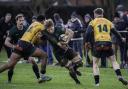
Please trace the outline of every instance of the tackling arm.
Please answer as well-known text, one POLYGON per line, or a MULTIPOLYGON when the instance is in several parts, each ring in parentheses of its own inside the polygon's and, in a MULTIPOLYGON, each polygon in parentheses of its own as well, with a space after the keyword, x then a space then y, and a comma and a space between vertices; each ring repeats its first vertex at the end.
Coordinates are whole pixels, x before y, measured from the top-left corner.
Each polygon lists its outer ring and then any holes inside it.
POLYGON ((10 37, 7 37, 4 44, 8 47, 12 48, 13 49, 15 48, 15 44, 14 46, 11 42, 10 43, 11 39, 10 37))

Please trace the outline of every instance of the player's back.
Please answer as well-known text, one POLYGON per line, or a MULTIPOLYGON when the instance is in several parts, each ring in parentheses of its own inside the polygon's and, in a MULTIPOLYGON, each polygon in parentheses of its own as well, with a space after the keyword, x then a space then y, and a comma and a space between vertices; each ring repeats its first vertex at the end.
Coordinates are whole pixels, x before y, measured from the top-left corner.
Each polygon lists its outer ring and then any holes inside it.
POLYGON ((38 33, 42 30, 44 30, 44 25, 38 22, 33 22, 35 23, 32 23, 22 37, 21 40, 24 41, 28 42, 33 43, 33 40, 36 40, 37 36, 38 33))
POLYGON ((94 34, 94 40, 97 41, 111 41, 110 32, 112 27, 112 23, 108 20, 104 18, 96 18, 90 22, 90 24, 93 28, 94 34))

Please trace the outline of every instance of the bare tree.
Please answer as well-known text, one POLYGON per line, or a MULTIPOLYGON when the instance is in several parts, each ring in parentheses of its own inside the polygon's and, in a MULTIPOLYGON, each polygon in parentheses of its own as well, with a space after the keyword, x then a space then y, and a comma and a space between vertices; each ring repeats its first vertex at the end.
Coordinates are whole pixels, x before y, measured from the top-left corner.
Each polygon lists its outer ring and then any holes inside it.
POLYGON ((44 14, 45 10, 52 5, 53 0, 31 0, 31 4, 30 7, 34 15, 43 14, 44 14))

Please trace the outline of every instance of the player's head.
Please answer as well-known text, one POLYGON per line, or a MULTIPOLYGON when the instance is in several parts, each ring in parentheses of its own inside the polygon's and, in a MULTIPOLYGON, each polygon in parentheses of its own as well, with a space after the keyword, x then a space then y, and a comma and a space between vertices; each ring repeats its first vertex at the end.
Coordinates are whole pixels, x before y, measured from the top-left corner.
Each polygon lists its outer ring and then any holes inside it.
POLYGON ((11 13, 6 13, 5 17, 5 21, 8 22, 10 21, 12 17, 11 13))
POLYGON ((104 11, 102 8, 96 8, 94 11, 94 18, 101 17, 103 17, 104 11))
POLYGON ((19 14, 17 14, 15 18, 17 26, 21 26, 21 28, 24 24, 25 19, 23 14, 21 13, 19 14))
POLYGON ((37 17, 37 21, 43 24, 45 20, 45 16, 44 15, 40 15, 37 17))
POLYGON ((54 23, 52 19, 49 19, 45 21, 45 26, 46 30, 50 33, 54 33, 54 23))
POLYGON ((55 13, 54 16, 54 20, 57 21, 61 19, 60 15, 57 13, 55 13))
POLYGON ((32 17, 32 22, 33 22, 37 21, 37 17, 35 16, 32 17))

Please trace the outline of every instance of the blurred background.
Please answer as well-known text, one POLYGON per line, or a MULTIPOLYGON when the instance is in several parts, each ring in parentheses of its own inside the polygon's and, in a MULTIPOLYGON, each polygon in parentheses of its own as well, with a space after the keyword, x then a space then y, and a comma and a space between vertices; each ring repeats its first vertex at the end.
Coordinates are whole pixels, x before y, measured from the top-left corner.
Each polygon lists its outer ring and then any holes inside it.
MULTIPOLYGON (((78 52, 79 52, 82 58, 83 58, 83 54, 85 56, 86 62, 91 63, 90 59, 87 53, 87 56, 86 54, 86 50, 87 52, 88 54, 88 49, 84 49, 84 53, 82 53, 83 51, 83 34, 86 30, 87 27, 89 23, 93 18, 93 11, 96 7, 100 7, 104 9, 105 13, 104 16, 115 24, 117 29, 121 33, 122 37, 126 38, 127 40, 128 41, 128 37, 127 31, 128 25, 128 0, 0 0, 0 18, 5 17, 7 13, 11 13, 12 18, 11 19, 12 22, 15 23, 15 16, 19 13, 23 13, 25 17, 25 25, 30 25, 33 19, 35 19, 39 14, 43 14, 47 17, 45 18, 52 18, 57 26, 63 26, 70 28, 74 31, 77 31, 76 36, 78 37, 74 37, 73 41, 70 46, 78 52), (61 21, 56 21, 54 17, 55 12, 56 13, 59 14, 59 20, 61 21), (72 17, 75 17, 76 22, 72 22, 72 17), (79 32, 81 33, 78 32, 82 30, 84 30, 84 32, 83 33, 79 32)), ((120 65, 123 66, 124 69, 124 65, 128 64, 127 57, 128 42, 127 41, 127 45, 123 44, 125 45, 123 47, 119 47, 118 41, 116 39, 116 41, 114 40, 117 38, 113 37, 113 48, 117 57, 119 58, 117 54, 119 53, 120 55, 120 61, 121 61, 120 65), (120 48, 120 53, 116 51, 119 50, 116 48, 120 48)), ((48 51, 52 48, 46 47, 48 54, 51 56, 50 61, 52 58, 52 61, 49 63, 52 64, 53 63, 53 58, 50 50, 50 52, 48 51)), ((100 63, 103 68, 107 66, 106 60, 100 63)), ((6 35, 5 33, 3 36, 6 35)), ((102 59, 107 59, 105 58, 104 58, 102 59)))
POLYGON ((9 12, 13 14, 14 17, 18 12, 23 13, 27 16, 26 17, 30 18, 34 15, 42 14, 46 14, 47 17, 52 17, 52 14, 56 12, 59 13, 62 18, 64 18, 64 22, 68 19, 69 15, 74 11, 75 11, 82 16, 86 14, 86 13, 90 13, 92 16, 92 10, 96 7, 100 7, 104 8, 106 13, 105 14, 108 18, 112 19, 113 15, 114 17, 114 13, 117 9, 124 10, 128 10, 126 9, 128 6, 128 0, 0 0, 0 17, 4 16, 7 12, 9 12), (63 13, 64 15, 66 17, 63 17, 63 13), (110 12, 112 13, 109 13, 110 12))

